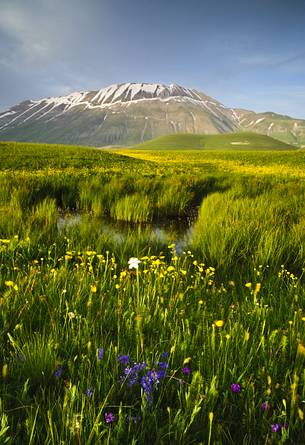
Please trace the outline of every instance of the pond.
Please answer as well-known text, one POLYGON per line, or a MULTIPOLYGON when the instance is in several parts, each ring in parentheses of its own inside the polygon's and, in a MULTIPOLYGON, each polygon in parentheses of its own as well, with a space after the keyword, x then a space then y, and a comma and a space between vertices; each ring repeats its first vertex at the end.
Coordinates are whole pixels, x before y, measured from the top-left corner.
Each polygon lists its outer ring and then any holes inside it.
POLYGON ((89 214, 73 213, 63 213, 58 220, 57 225, 59 232, 66 232, 81 225, 85 225, 95 231, 97 230, 105 235, 118 245, 124 244, 128 238, 132 235, 136 237, 145 237, 150 244, 170 244, 175 243, 177 254, 181 254, 188 244, 192 236, 195 219, 193 215, 185 219, 180 219, 155 222, 156 223, 131 223, 114 221, 110 218, 98 217, 89 214))

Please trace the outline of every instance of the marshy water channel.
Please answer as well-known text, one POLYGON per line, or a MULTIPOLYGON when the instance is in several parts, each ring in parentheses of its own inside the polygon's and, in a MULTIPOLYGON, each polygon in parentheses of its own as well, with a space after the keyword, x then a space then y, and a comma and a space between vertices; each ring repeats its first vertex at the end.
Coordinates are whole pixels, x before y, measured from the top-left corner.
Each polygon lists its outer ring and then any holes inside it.
POLYGON ((70 212, 62 212, 57 222, 57 227, 59 232, 64 233, 74 232, 85 228, 92 233, 96 233, 108 240, 110 239, 116 245, 124 246, 130 239, 141 240, 146 242, 148 246, 161 247, 172 243, 176 245, 177 254, 181 254, 191 241, 198 209, 194 209, 189 216, 176 218, 165 219, 150 223, 133 223, 122 221, 116 221, 106 217, 96 216, 88 213, 70 212))

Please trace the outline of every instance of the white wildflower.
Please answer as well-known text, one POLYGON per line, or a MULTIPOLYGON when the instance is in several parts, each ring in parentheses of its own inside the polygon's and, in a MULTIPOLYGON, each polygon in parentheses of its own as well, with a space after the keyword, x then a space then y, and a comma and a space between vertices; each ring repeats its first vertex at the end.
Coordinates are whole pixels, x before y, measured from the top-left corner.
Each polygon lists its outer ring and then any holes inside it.
POLYGON ((129 268, 130 269, 138 269, 138 267, 141 262, 138 258, 135 257, 131 257, 128 262, 129 268))

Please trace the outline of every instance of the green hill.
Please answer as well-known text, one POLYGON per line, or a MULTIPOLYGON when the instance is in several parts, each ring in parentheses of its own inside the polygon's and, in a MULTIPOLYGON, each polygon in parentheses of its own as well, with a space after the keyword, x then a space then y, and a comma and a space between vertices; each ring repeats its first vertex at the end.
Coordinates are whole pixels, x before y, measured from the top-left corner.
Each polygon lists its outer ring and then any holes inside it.
POLYGON ((224 150, 228 149, 233 150, 294 150, 297 148, 278 140, 272 138, 268 136, 255 133, 241 132, 243 133, 235 133, 211 135, 181 134, 169 135, 156 138, 137 145, 133 147, 134 149, 155 150, 224 150))

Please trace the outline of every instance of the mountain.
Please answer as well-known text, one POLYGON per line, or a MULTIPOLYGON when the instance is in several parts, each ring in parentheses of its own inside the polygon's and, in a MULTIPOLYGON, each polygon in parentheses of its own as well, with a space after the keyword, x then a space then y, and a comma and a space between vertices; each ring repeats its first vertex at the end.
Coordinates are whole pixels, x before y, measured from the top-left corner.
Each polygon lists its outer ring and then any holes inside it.
POLYGON ((126 83, 110 86, 101 90, 75 93, 65 96, 25 101, 0 114, 0 140, 30 141, 100 146, 115 145, 130 145, 140 143, 159 136, 176 133, 211 134, 228 133, 245 130, 266 134, 287 142, 299 145, 305 144, 305 121, 269 113, 256 114, 250 111, 228 108, 212 98, 201 92, 176 85, 126 83))
POLYGON ((287 142, 287 143, 301 146, 305 146, 305 120, 295 119, 288 116, 277 114, 272 112, 256 113, 252 111, 238 109, 234 109, 241 128, 247 131, 256 132, 261 134, 265 134, 274 138, 287 142))

